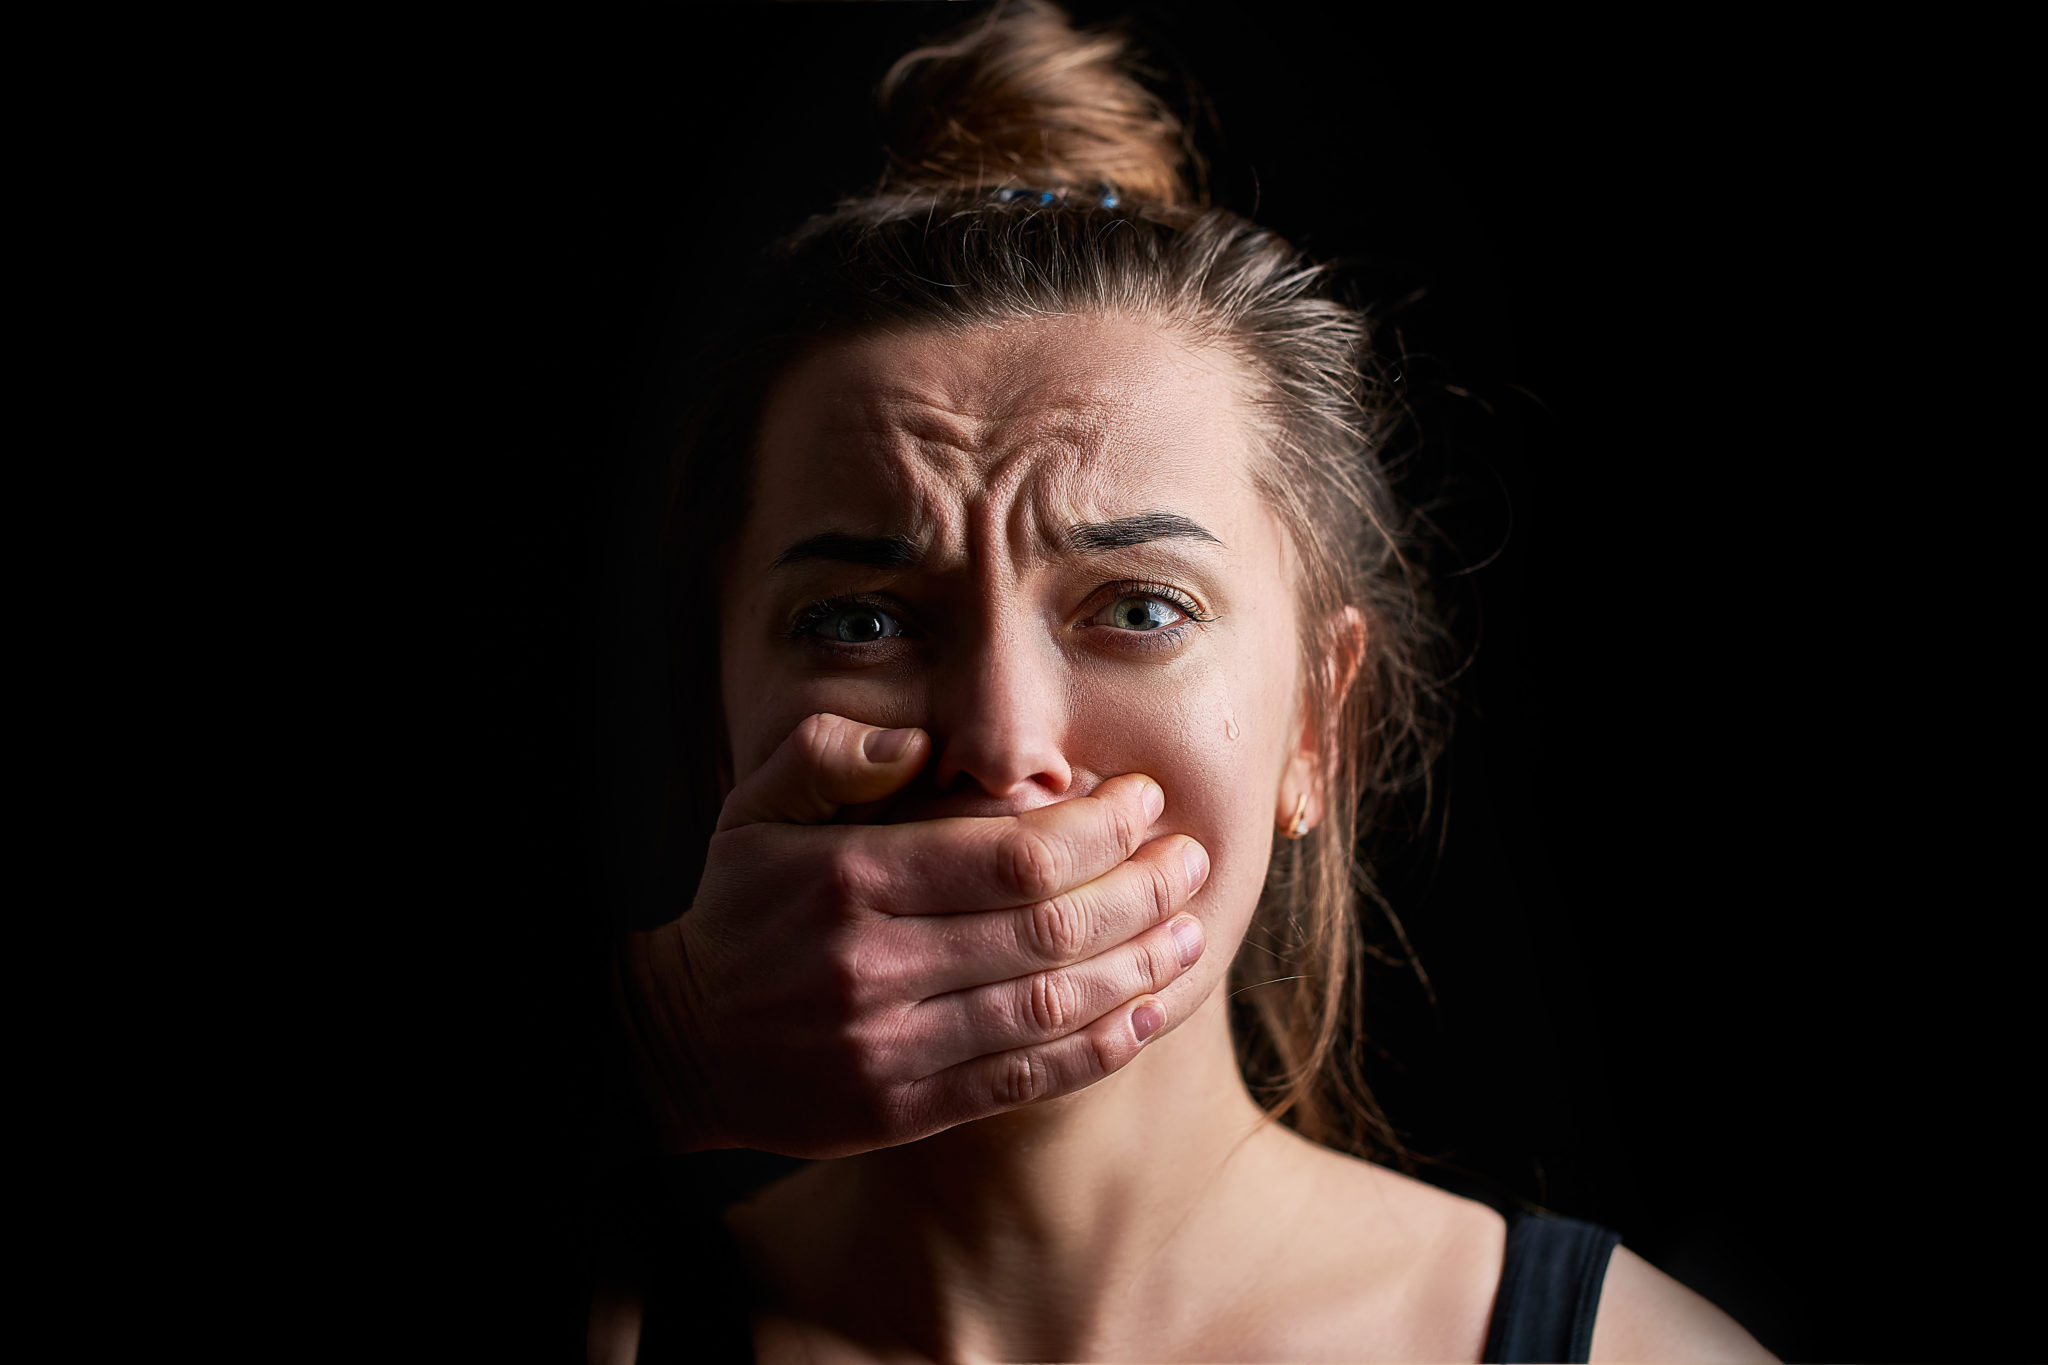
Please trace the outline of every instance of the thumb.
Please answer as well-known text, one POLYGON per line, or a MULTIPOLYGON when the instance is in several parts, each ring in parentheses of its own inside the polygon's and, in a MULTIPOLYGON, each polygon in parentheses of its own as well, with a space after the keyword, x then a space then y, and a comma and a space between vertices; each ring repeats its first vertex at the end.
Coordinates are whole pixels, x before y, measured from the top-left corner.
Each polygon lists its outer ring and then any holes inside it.
POLYGON ((886 730, 823 712, 806 718, 760 767, 735 788, 725 802, 717 828, 721 831, 752 823, 821 823, 831 820, 843 806, 876 801, 907 784, 920 771, 929 752, 929 736, 915 728, 886 730))

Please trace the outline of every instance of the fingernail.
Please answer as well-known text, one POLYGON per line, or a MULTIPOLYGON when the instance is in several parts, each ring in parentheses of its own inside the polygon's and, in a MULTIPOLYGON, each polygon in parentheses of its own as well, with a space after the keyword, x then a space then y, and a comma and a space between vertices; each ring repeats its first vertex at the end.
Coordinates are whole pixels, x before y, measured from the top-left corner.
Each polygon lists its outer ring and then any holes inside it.
POLYGON ((869 761, 881 764, 892 763, 902 756, 917 731, 915 726, 874 732, 867 735, 863 742, 863 753, 869 761))
POLYGON ((1204 883, 1209 872, 1210 864, 1206 852, 1198 842, 1190 841, 1183 847, 1183 856, 1191 892, 1200 888, 1204 883))
POLYGON ((1147 779, 1144 784, 1142 801, 1149 820, 1156 821, 1163 810, 1165 802, 1163 790, 1157 783, 1147 779))
POLYGON ((1183 968, 1191 965, 1200 957, 1203 947, 1203 934, 1198 922, 1192 916, 1181 916, 1171 923, 1170 928, 1183 968))
POLYGON ((1145 1004, 1136 1008, 1131 1015, 1131 1023, 1134 1034, 1138 1042, 1143 1043, 1161 1027, 1164 1021, 1163 1011, 1155 1005, 1145 1004))

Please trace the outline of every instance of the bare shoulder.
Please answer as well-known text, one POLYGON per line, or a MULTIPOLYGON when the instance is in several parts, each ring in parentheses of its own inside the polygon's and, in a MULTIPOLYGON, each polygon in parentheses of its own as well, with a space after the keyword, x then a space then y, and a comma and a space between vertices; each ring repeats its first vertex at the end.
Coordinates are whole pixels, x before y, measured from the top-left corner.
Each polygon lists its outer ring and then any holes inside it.
POLYGON ((1592 1362, 1765 1362, 1776 1365, 1776 1358, 1729 1316, 1706 1299, 1622 1246, 1615 1249, 1601 1292, 1590 1352, 1592 1362))
MULTIPOLYGON (((1273 1278, 1261 1292, 1265 1332, 1247 1358, 1478 1360, 1482 1352, 1503 1260, 1506 1221, 1492 1208, 1397 1171, 1313 1144, 1283 1128, 1267 1139, 1276 1155, 1296 1163, 1287 1221, 1291 1242, 1267 1256, 1273 1278)), ((1271 1222, 1270 1200, 1258 1216, 1271 1222)))
POLYGON ((1393 1168, 1328 1148, 1274 1125, 1272 1141, 1285 1145, 1301 1164, 1322 1178, 1314 1185, 1318 1198, 1337 1201, 1360 1226, 1383 1230, 1391 1223, 1411 1229, 1433 1241, 1453 1241, 1489 1250, 1497 1272, 1505 1230, 1505 1219, 1489 1205, 1451 1192, 1393 1168))

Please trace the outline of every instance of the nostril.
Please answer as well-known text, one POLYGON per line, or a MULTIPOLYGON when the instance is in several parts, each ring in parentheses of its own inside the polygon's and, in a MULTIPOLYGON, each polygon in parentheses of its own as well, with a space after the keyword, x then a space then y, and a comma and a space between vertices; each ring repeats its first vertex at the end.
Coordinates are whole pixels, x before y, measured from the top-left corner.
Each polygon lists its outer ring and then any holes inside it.
POLYGON ((1055 744, 1023 736, 970 732, 949 737, 934 772, 938 786, 945 794, 972 794, 1032 806, 1067 795, 1074 775, 1055 744))

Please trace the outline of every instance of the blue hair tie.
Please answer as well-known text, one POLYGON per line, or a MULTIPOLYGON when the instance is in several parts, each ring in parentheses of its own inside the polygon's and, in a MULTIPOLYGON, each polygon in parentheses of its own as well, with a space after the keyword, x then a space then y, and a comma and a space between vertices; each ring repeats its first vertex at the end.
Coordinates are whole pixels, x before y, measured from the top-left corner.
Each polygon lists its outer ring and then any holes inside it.
MULTIPOLYGON (((995 192, 996 202, 1007 204, 1031 199, 1041 207, 1067 202, 1068 196, 1064 192, 1018 187, 1007 187, 995 192)), ((1114 186, 1104 183, 1097 187, 1095 195, 1097 205, 1104 209, 1115 209, 1121 200, 1114 186)))

